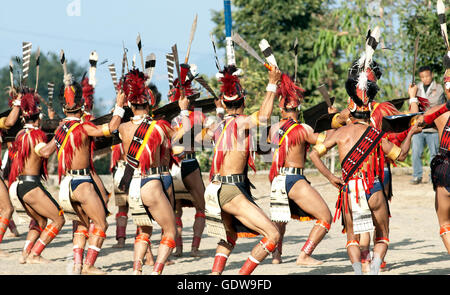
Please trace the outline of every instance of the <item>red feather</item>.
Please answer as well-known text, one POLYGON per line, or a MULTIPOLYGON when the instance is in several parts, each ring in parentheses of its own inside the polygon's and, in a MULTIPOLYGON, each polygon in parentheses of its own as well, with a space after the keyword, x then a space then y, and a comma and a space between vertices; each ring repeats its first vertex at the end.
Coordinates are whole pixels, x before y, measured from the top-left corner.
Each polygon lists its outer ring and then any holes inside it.
POLYGON ((26 90, 23 94, 21 100, 21 104, 22 116, 26 118, 40 112, 39 107, 39 97, 35 94, 33 90, 26 90))
POLYGON ((281 76, 281 80, 279 86, 277 90, 277 97, 281 97, 279 105, 282 108, 297 108, 300 103, 303 99, 305 90, 296 85, 292 80, 287 74, 283 73, 281 76))
POLYGON ((381 130, 382 122, 382 118, 385 116, 391 116, 396 115, 400 113, 399 111, 392 103, 388 102, 384 102, 380 103, 375 103, 372 105, 372 109, 374 109, 371 114, 371 125, 376 128, 381 130))
POLYGON ((125 76, 125 80, 123 84, 123 89, 128 101, 132 103, 139 104, 147 103, 149 99, 147 89, 145 82, 147 80, 147 76, 143 73, 136 69, 131 71, 125 76))
MULTIPOLYGON (((15 141, 14 141, 10 150, 13 156, 12 159, 11 168, 9 176, 9 184, 12 184, 16 179, 22 172, 24 167, 27 160, 30 157, 33 147, 40 142, 47 143, 47 136, 42 130, 38 129, 32 129, 30 130, 22 130, 17 136, 15 141)), ((43 158, 41 166, 41 175, 45 180, 48 176, 47 165, 47 159, 43 158)))
POLYGON ((82 89, 82 95, 84 99, 84 104, 86 108, 88 111, 92 110, 93 106, 93 102, 94 98, 93 99, 94 92, 94 88, 90 83, 89 85, 89 80, 86 76, 82 81, 81 83, 82 89))

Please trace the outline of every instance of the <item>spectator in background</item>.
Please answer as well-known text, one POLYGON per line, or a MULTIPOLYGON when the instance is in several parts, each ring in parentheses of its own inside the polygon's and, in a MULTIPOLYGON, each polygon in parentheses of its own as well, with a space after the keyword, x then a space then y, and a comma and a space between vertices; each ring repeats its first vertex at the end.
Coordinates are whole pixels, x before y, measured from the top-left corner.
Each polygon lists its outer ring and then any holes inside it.
MULTIPOLYGON (((423 66, 419 68, 419 75, 421 82, 414 85, 410 85, 408 92, 409 93, 410 113, 420 112, 424 112, 435 106, 445 102, 445 94, 442 86, 433 80, 433 73, 430 66, 423 66)), ((413 177, 410 184, 418 184, 422 182, 423 169, 422 168, 422 156, 425 146, 428 146, 430 157, 429 162, 437 154, 439 143, 439 139, 437 129, 433 128, 426 128, 420 133, 415 134, 412 138, 412 153, 413 177)))

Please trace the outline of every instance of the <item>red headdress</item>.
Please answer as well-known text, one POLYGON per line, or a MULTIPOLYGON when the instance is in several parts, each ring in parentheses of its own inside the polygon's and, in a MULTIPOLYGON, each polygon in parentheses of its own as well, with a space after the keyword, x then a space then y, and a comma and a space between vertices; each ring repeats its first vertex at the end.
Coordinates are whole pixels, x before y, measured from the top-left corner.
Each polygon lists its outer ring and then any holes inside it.
POLYGON ((125 75, 123 85, 119 85, 119 88, 123 88, 127 101, 132 104, 144 104, 148 103, 153 107, 156 101, 154 96, 150 88, 146 84, 147 76, 142 72, 137 69, 133 69, 125 75))
POLYGON ((173 84, 173 88, 170 90, 168 95, 169 101, 173 102, 178 101, 181 95, 181 85, 183 89, 186 97, 191 96, 195 94, 192 86, 192 82, 197 74, 197 69, 195 65, 181 64, 180 67, 180 77, 174 80, 173 84), (180 80, 183 81, 180 86, 180 80))
POLYGON ((240 83, 239 76, 235 73, 239 70, 233 65, 231 66, 225 66, 222 72, 218 73, 218 76, 217 76, 222 84, 220 89, 222 94, 223 101, 237 101, 241 99, 245 99, 246 92, 243 88, 240 83))
POLYGON ((84 100, 84 106, 86 111, 91 111, 93 107, 93 103, 94 97, 93 98, 94 92, 94 87, 89 83, 89 79, 90 78, 86 77, 82 80, 81 84, 82 88, 82 96, 84 100))
POLYGON ((298 107, 302 101, 304 97, 304 90, 298 86, 294 83, 289 75, 282 73, 280 84, 277 90, 276 96, 280 98, 279 103, 279 107, 285 109, 294 109, 298 107))
POLYGON ((21 105, 22 117, 26 119, 32 119, 35 115, 37 120, 37 115, 39 115, 41 111, 39 106, 40 102, 38 94, 33 91, 35 90, 30 89, 26 89, 22 91, 21 105))

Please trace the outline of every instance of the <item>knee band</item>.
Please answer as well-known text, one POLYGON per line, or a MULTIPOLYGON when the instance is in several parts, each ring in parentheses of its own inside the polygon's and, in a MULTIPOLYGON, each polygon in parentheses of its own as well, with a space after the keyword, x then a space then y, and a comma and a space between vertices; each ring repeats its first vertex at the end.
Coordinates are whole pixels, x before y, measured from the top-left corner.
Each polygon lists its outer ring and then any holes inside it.
POLYGON ((150 240, 147 234, 140 233, 142 234, 137 235, 135 239, 135 244, 141 242, 147 243, 149 245, 151 244, 150 240))
POLYGON ((277 245, 275 243, 271 242, 265 237, 260 241, 260 243, 266 252, 270 254, 271 253, 275 250, 277 245))
POLYGON ((88 231, 83 229, 81 230, 82 229, 77 229, 74 233, 74 235, 82 235, 86 238, 90 237, 89 236, 89 235, 88 231))
POLYGON ((358 248, 360 244, 359 241, 355 240, 349 240, 351 241, 347 241, 346 248, 348 248, 350 246, 358 246, 358 248))
POLYGON ((164 237, 162 237, 160 244, 166 245, 167 246, 172 249, 176 247, 176 244, 174 240, 170 238, 164 237))
POLYGON ((321 220, 317 220, 315 224, 316 225, 324 228, 326 231, 328 233, 331 227, 331 226, 328 222, 321 220))
POLYGON ((375 243, 385 243, 388 247, 389 243, 389 239, 386 237, 378 237, 375 239, 375 243))
POLYGON ((50 224, 44 229, 44 231, 48 236, 52 238, 52 239, 56 237, 57 234, 58 236, 59 231, 54 225, 50 224))
POLYGON ((231 239, 227 238, 228 241, 226 241, 222 239, 218 242, 218 245, 222 246, 230 250, 232 250, 233 249, 235 245, 235 241, 231 239))
POLYGON ((440 229, 440 236, 442 237, 446 234, 450 232, 450 224, 445 224, 441 226, 440 229))
POLYGON ((105 232, 98 228, 94 227, 94 228, 91 233, 93 233, 91 234, 102 238, 106 238, 106 236, 105 232))

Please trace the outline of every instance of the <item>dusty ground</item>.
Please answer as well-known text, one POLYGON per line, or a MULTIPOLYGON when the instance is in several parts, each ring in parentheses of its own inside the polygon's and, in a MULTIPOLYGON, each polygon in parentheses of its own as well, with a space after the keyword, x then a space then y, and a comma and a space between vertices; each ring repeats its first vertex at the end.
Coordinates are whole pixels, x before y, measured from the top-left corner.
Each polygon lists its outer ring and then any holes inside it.
MULTIPOLYGON (((391 229, 389 250, 386 257, 389 270, 381 274, 386 275, 450 275, 450 257, 447 253, 439 235, 439 230, 434 207, 434 192, 430 183, 413 186, 409 184, 410 175, 398 175, 394 174, 394 197, 391 203, 391 229)), ((345 250, 346 238, 341 232, 340 221, 333 224, 329 233, 315 250, 313 257, 325 262, 319 267, 300 267, 294 263, 314 222, 303 222, 291 221, 288 225, 284 241, 283 264, 273 265, 269 256, 255 271, 254 274, 265 275, 293 275, 297 274, 310 275, 349 275, 353 272, 345 250)), ((69 220, 58 236, 43 253, 44 257, 53 261, 48 265, 19 265, 19 257, 23 246, 27 228, 27 224, 17 224, 21 236, 16 238, 6 237, 0 245, 0 249, 11 253, 9 258, 0 258, 0 274, 57 274, 61 275, 70 274, 72 260, 71 225, 69 220)), ((185 227, 183 237, 185 253, 182 258, 174 258, 175 264, 165 267, 164 274, 173 275, 204 275, 209 273, 212 266, 217 240, 204 234, 200 247, 205 256, 201 258, 191 258, 188 254, 192 237, 192 224, 195 211, 191 208, 186 208, 182 219, 185 227)), ((133 240, 136 228, 129 217, 128 223, 126 248, 120 249, 111 248, 115 241, 115 214, 117 209, 112 198, 109 204, 112 215, 108 217, 109 227, 107 231, 107 238, 101 251, 96 265, 111 275, 132 274, 133 240)), ((252 248, 261 238, 240 239, 228 261, 224 275, 236 275, 252 248)), ((258 204, 268 213, 269 207, 269 183, 266 174, 251 174, 250 178, 257 188, 253 193, 258 204)), ((307 177, 322 195, 333 213, 337 195, 337 190, 326 182, 325 178, 313 173, 307 173, 307 177)), ((161 230, 156 223, 152 237, 153 253, 156 254, 156 246, 159 242, 161 230)), ((151 266, 145 266, 143 274, 150 274, 151 266)), ((105 184, 110 188, 110 177, 105 177, 105 184)))

